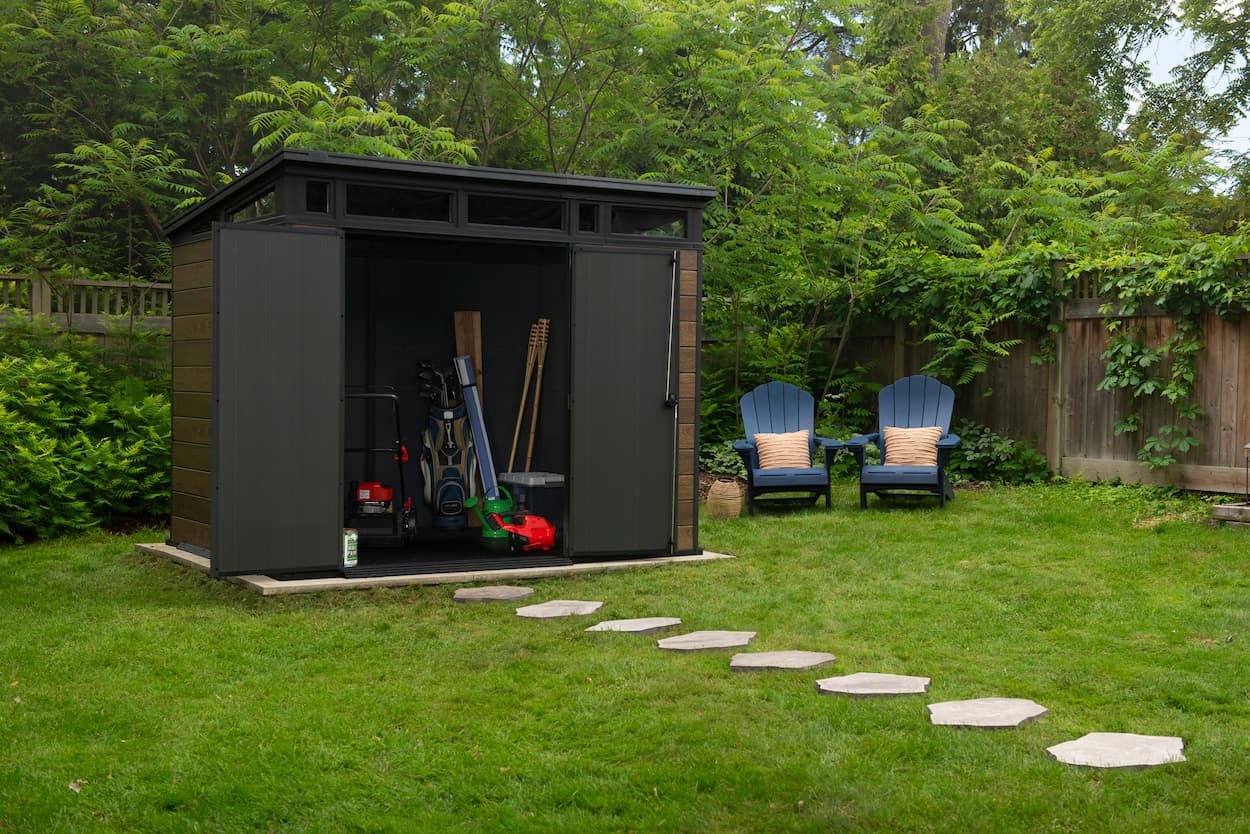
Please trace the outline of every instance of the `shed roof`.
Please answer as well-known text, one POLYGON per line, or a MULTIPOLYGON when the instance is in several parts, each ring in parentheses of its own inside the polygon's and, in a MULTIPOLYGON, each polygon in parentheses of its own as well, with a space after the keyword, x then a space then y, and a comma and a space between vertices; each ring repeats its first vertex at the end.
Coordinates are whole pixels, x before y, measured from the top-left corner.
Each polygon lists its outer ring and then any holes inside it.
POLYGON ((171 217, 163 226, 163 234, 170 236, 203 215, 216 211, 253 183, 290 165, 323 167, 330 174, 350 175, 354 172, 377 172, 445 181, 449 184, 473 184, 477 186, 520 186, 543 190, 583 192, 650 200, 658 204, 681 203, 704 203, 715 197, 717 191, 712 187, 587 176, 394 159, 360 155, 291 149, 283 149, 268 157, 243 175, 197 204, 171 217))

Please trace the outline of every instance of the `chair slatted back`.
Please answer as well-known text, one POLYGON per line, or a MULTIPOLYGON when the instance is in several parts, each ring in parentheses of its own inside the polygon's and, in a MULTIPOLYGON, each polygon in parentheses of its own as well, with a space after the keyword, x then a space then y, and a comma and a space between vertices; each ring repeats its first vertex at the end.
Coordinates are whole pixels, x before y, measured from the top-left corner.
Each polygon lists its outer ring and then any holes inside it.
POLYGON ((741 398, 740 405, 746 436, 751 441, 756 433, 785 433, 807 429, 815 449, 814 400, 811 394, 789 383, 774 381, 756 387, 741 398))
POLYGON ((954 402, 954 391, 934 378, 921 375, 913 375, 896 381, 879 392, 879 421, 878 430, 882 435, 880 443, 883 461, 885 456, 884 437, 884 428, 888 426, 910 428, 940 426, 945 434, 949 432, 954 402))

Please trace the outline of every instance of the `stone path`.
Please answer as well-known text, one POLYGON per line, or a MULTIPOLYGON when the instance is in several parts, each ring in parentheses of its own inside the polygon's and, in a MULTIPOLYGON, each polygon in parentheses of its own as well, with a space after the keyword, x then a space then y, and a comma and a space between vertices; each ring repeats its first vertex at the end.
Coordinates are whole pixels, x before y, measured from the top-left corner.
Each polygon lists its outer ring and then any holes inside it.
POLYGON ((681 618, 665 617, 649 617, 645 618, 626 619, 603 621, 584 630, 588 632, 604 632, 608 631, 641 634, 648 634, 657 632, 682 624, 681 618))
POLYGON ((598 601, 564 600, 554 600, 543 603, 516 608, 516 614, 521 617, 543 619, 590 614, 602 607, 603 603, 598 601))
MULTIPOLYGON (((1097 768, 1142 768, 1186 761, 1183 739, 1178 737, 1096 732, 1046 748, 1047 752, 1060 763, 1097 768)), ((1047 708, 1029 699, 992 697, 928 704, 932 725, 986 728, 1013 728, 1048 714, 1047 708)), ((932 679, 926 677, 867 672, 817 679, 816 685, 818 693, 865 697, 919 694, 927 692, 932 679)), ((837 662, 832 653, 796 650, 735 653, 730 661, 731 671, 793 670, 800 671, 815 669, 837 662)), ((687 652, 746 647, 758 634, 753 631, 702 630, 660 639, 656 643, 662 650, 687 652)), ((604 606, 601 601, 555 600, 516 608, 516 615, 528 618, 552 618, 590 614, 604 606)), ((649 634, 682 624, 682 619, 673 617, 647 617, 603 621, 584 629, 588 632, 614 632, 649 634)), ((517 600, 534 594, 533 588, 519 586, 488 586, 456 590, 454 600, 463 603, 517 600)))
POLYGON ((931 722, 936 725, 988 728, 1012 728, 1045 715, 1049 710, 1035 702, 1027 699, 990 697, 970 700, 942 702, 928 705, 931 722))
POLYGON ((830 665, 837 659, 833 654, 822 652, 789 650, 749 653, 738 653, 733 656, 730 663, 731 671, 808 670, 830 665))
POLYGON ((461 603, 506 601, 511 601, 529 596, 534 593, 533 588, 518 586, 483 586, 485 587, 464 588, 456 590, 454 594, 454 600, 461 603))
POLYGON ((871 697, 920 694, 927 692, 931 681, 929 677, 924 677, 879 673, 860 672, 848 675, 826 678, 816 682, 817 691, 823 694, 838 694, 862 697, 871 697))
POLYGON ((661 649, 687 652, 741 647, 749 644, 757 636, 755 631, 697 631, 682 635, 661 639, 656 643, 661 649))
POLYGON ((1154 736, 1125 733, 1094 732, 1077 739, 1048 747, 1047 751, 1057 760, 1066 764, 1099 768, 1139 768, 1186 761, 1183 751, 1183 740, 1178 737, 1154 736))

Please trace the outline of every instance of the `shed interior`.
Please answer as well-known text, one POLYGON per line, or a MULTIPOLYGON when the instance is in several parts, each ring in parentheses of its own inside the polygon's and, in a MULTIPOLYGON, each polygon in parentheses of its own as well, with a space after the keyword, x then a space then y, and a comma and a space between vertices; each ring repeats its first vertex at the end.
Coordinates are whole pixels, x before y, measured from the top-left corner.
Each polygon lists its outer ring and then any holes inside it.
MULTIPOLYGON (((436 491, 422 467, 423 437, 433 405, 421 395, 420 362, 449 371, 456 350, 453 314, 460 310, 480 313, 482 354, 480 395, 497 472, 507 471, 525 372, 531 324, 542 318, 550 319, 550 329, 530 471, 569 472, 569 411, 571 274, 568 245, 434 239, 352 232, 347 238, 345 296, 345 379, 347 392, 393 392, 398 398, 401 439, 409 454, 407 462, 393 460, 391 455, 344 451, 344 480, 349 486, 356 482, 381 482, 398 489, 400 466, 417 527, 412 540, 400 546, 371 536, 367 528, 361 527, 359 570, 373 572, 392 566, 408 570, 438 562, 477 562, 500 555, 484 543, 479 526, 450 530, 437 524, 432 502, 436 491)), ((389 400, 348 398, 345 403, 345 449, 387 449, 395 440, 396 424, 389 400)), ((557 524, 556 548, 544 557, 548 561, 564 559, 563 534, 567 521, 564 489, 530 490, 527 506, 557 524)), ((513 470, 523 470, 532 413, 534 384, 532 379, 513 470)))

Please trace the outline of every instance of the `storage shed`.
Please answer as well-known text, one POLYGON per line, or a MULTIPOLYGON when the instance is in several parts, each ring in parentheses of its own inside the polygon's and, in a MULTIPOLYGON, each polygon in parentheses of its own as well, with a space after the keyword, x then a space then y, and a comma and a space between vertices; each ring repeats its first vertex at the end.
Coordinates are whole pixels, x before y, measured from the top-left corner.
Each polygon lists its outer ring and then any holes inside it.
POLYGON ((700 275, 703 206, 715 195, 710 188, 401 161, 285 149, 166 225, 173 262, 172 367, 173 497, 170 544, 210 559, 214 574, 357 575, 569 563, 582 559, 697 553, 700 275), (481 547, 480 530, 440 530, 417 454, 429 412, 417 370, 422 361, 445 367, 457 351, 456 315, 473 314, 485 421, 499 469, 506 467, 527 366, 527 339, 536 320, 550 321, 532 470, 562 474, 565 484, 540 509, 558 525, 557 548, 547 553, 501 553, 481 547), (415 534, 401 546, 362 546, 358 566, 344 568, 342 543, 351 484, 403 480, 412 499, 415 534), (407 453, 371 454, 397 449, 397 432, 407 453))

